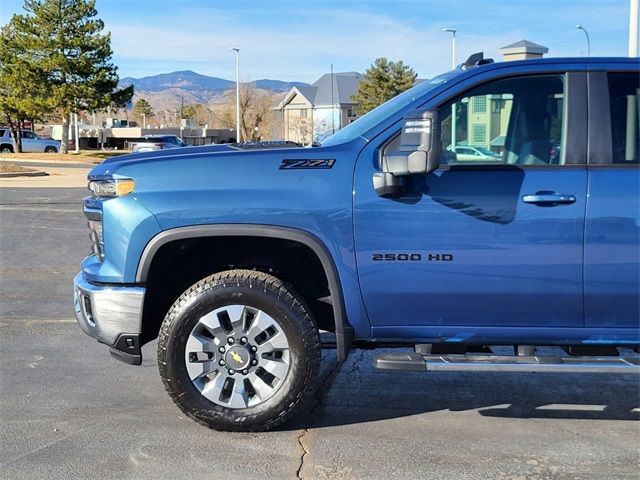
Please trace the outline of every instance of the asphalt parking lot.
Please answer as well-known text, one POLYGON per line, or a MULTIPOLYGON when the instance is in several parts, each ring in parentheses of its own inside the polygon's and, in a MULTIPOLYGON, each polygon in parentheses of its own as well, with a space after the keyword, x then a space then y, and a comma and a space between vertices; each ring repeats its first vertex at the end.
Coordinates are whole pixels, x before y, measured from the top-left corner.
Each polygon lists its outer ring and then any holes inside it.
POLYGON ((326 350, 323 362, 324 387, 303 417, 275 432, 246 434, 213 432, 184 417, 165 394, 156 370, 154 343, 144 347, 142 367, 127 366, 109 357, 108 350, 80 332, 74 321, 70 283, 90 245, 80 202, 86 189, 2 188, 0 198, 0 479, 99 479, 218 478, 233 479, 296 478, 503 479, 640 479, 640 418, 638 377, 627 375, 481 374, 425 374, 375 371, 371 366, 372 352, 354 351, 345 364, 336 365, 334 352, 326 350))

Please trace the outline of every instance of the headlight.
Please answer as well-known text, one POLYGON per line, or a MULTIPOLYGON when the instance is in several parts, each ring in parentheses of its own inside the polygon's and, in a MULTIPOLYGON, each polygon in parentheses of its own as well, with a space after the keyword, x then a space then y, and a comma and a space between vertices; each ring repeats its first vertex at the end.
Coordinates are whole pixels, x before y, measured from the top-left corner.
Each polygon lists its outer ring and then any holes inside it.
POLYGON ((103 197, 112 197, 123 196, 132 193, 135 187, 135 183, 133 179, 110 179, 108 180, 90 181, 88 187, 94 196, 103 197))

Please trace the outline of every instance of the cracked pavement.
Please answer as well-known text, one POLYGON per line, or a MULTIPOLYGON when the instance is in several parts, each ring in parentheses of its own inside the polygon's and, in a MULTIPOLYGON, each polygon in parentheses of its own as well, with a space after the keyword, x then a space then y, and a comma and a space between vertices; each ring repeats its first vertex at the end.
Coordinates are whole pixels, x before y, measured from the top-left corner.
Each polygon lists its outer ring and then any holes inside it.
POLYGON ((274 432, 245 434, 213 432, 184 417, 164 392, 155 365, 155 344, 144 346, 142 367, 127 366, 109 357, 108 350, 80 332, 73 315, 70 285, 82 257, 88 250, 88 233, 79 203, 86 189, 1 189, 0 194, 0 479, 148 479, 167 478, 284 479, 445 478, 468 479, 637 479, 640 466, 639 378, 627 375, 471 374, 377 371, 370 365, 376 352, 354 350, 344 364, 335 363, 335 351, 324 351, 322 366, 323 388, 299 418, 274 432))

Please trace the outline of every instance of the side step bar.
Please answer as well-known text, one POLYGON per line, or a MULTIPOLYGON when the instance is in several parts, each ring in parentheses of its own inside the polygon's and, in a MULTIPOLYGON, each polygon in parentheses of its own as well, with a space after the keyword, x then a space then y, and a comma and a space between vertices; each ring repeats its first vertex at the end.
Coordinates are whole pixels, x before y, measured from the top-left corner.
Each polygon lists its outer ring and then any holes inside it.
POLYGON ((407 353, 405 354, 392 354, 380 355, 374 359, 374 367, 381 369, 394 370, 415 371, 500 372, 536 372, 559 373, 640 373, 640 357, 573 357, 524 355, 520 356, 504 355, 425 355, 417 353, 407 353))

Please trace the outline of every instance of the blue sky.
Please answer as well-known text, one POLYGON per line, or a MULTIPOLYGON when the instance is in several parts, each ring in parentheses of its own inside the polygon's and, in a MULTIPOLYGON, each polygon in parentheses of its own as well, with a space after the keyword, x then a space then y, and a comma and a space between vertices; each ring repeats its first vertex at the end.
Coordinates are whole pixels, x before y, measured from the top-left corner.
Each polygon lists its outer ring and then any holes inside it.
MULTIPOLYGON (((347 0, 337 1, 271 0, 239 1, 97 0, 97 9, 112 37, 114 56, 120 75, 137 77, 188 69, 204 74, 230 79, 235 78, 235 56, 228 48, 236 46, 241 49, 241 77, 244 81, 266 78, 312 82, 334 65, 334 71, 364 71, 376 57, 383 56, 408 63, 425 79, 450 68, 450 35, 441 31, 444 27, 457 28, 457 61, 461 61, 473 52, 484 50, 486 56, 498 58, 498 48, 525 38, 548 47, 550 56, 580 56, 586 53, 585 35, 574 27, 580 23, 590 32, 592 56, 625 56, 627 51, 629 0, 487 0, 481 1, 459 0, 347 0)), ((6 23, 13 14, 22 11, 22 0, 0 0, 0 24, 6 23)))

